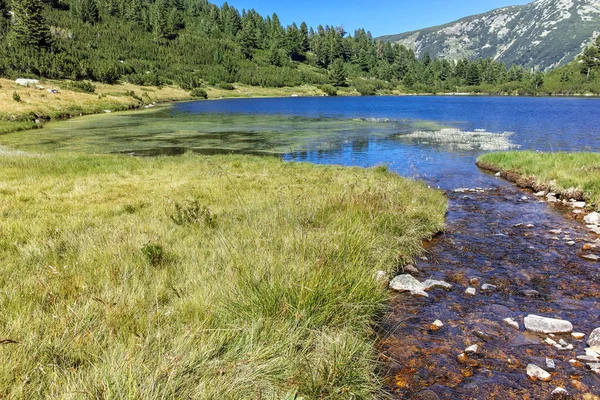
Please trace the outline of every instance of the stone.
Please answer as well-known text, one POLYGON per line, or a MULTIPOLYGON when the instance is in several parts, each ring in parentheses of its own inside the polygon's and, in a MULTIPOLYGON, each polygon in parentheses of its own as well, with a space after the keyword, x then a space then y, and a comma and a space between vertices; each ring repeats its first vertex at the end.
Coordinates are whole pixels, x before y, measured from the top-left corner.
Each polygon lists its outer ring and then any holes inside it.
POLYGON ((433 322, 430 327, 432 331, 433 330, 436 331, 441 329, 444 325, 442 321, 438 320, 437 320, 433 322))
POLYGON ((476 294, 476 289, 474 288, 469 288, 465 290, 465 294, 466 294, 470 296, 475 296, 476 294))
POLYGON ((554 360, 549 358, 546 358, 546 367, 551 370, 552 370, 556 369, 556 365, 554 360))
POLYGON ((569 241, 565 243, 565 244, 569 246, 573 246, 577 243, 573 241, 569 241))
POLYGON ((544 191, 540 191, 534 194, 536 195, 534 196, 538 197, 542 197, 546 196, 547 193, 544 191))
POLYGON ((519 323, 512 318, 505 318, 503 321, 505 324, 518 330, 520 330, 520 326, 519 323))
POLYGON ((551 234, 558 235, 563 233, 562 229, 554 229, 549 231, 551 234))
POLYGON ((419 271, 414 265, 410 264, 404 267, 404 270, 410 272, 414 274, 418 274, 419 272, 419 271))
POLYGON ((548 318, 540 316, 534 315, 528 315, 524 320, 525 328, 530 331, 547 334, 550 333, 571 333, 573 330, 573 325, 568 321, 556 319, 548 318))
POLYGON ((583 333, 582 333, 575 332, 571 334, 572 337, 577 340, 583 340, 581 339, 585 338, 585 334, 583 333))
POLYGON ((587 225, 587 228, 592 232, 600 235, 600 226, 594 225, 587 225))
POLYGON ((385 287, 386 286, 388 285, 389 281, 389 277, 386 271, 378 271, 375 275, 375 279, 377 283, 385 287))
POLYGON ((544 341, 545 343, 549 345, 556 346, 557 344, 557 342, 550 338, 546 338, 544 341))
POLYGON ((552 378, 550 374, 549 373, 538 366, 534 364, 529 364, 527 367, 527 374, 529 378, 535 381, 537 380, 546 381, 546 382, 551 380, 552 378))
POLYGON ((578 360, 572 359, 568 361, 570 362, 569 363, 572 367, 577 368, 581 368, 585 365, 578 360))
POLYGON ((591 348, 587 348, 586 350, 585 348, 586 355, 598 357, 600 358, 600 352, 597 351, 591 348))
POLYGON ((471 346, 466 349, 465 348, 465 353, 468 354, 474 354, 478 352, 479 348, 480 347, 476 344, 472 346, 471 346))
POLYGON ((577 360, 579 360, 588 363, 600 363, 600 359, 599 358, 595 356, 586 355, 576 356, 577 360))
POLYGON ((559 342, 560 345, 563 346, 568 346, 568 344, 564 339, 560 339, 559 342))
POLYGON ((586 224, 591 225, 600 225, 600 214, 597 212, 593 212, 595 213, 591 213, 584 217, 584 220, 586 224))
POLYGON ((583 245, 582 250, 587 251, 593 250, 593 249, 597 248, 597 246, 593 244, 587 243, 583 245))
POLYGON ((600 328, 597 328, 590 334, 588 338, 587 343, 591 348, 598 347, 600 347, 600 328))
POLYGON ((22 86, 37 85, 39 84, 39 80, 34 79, 30 79, 21 78, 17 79, 15 81, 16 84, 22 86))
POLYGON ((546 200, 550 203, 556 203, 560 201, 554 196, 548 195, 546 198, 546 200))
POLYGON ((524 290, 522 293, 526 296, 531 298, 535 298, 539 296, 540 294, 538 291, 534 290, 524 290))
POLYGON ((593 261, 600 261, 600 256, 593 254, 589 254, 585 255, 582 255, 582 258, 587 259, 593 261))
POLYGON ((424 286, 424 290, 428 290, 436 288, 443 289, 449 291, 452 289, 453 285, 449 283, 443 281, 435 280, 427 279, 429 280, 425 280, 422 284, 424 286))
POLYGON ((586 203, 584 202, 574 202, 571 204, 573 208, 577 208, 582 209, 586 207, 586 203))
POLYGON ((411 292, 416 291, 423 291, 424 287, 422 283, 412 276, 408 274, 402 274, 404 275, 399 275, 394 278, 390 283, 390 288, 397 291, 402 292, 407 291, 411 292))
POLYGON ((484 284, 481 286, 481 290, 484 291, 496 291, 498 289, 497 286, 490 284, 484 284))
POLYGON ((557 399, 568 398, 569 396, 569 392, 565 389, 561 387, 558 387, 552 391, 551 394, 553 399, 557 399))

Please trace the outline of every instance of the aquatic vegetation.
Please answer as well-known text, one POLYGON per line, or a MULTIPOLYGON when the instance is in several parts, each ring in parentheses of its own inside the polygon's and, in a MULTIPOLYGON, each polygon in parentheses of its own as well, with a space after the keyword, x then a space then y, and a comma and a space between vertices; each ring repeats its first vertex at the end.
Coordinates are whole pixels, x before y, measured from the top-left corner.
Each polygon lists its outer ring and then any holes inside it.
POLYGON ((468 131, 464 131, 454 128, 445 128, 447 129, 425 131, 421 130, 411 133, 398 135, 397 138, 404 141, 416 142, 420 144, 439 145, 450 149, 463 150, 472 150, 495 151, 515 149, 519 148, 520 146, 511 142, 510 138, 513 132, 494 133, 483 130, 468 131))

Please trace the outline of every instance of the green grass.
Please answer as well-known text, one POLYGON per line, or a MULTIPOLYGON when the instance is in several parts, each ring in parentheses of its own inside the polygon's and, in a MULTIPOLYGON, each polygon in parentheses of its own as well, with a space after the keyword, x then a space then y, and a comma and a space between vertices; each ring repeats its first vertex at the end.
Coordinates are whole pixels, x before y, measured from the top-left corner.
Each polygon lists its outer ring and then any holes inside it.
POLYGON ((49 155, 0 157, 0 287, 0 398, 113 399, 294 399, 374 398, 381 395, 375 351, 374 327, 389 296, 372 278, 376 270, 394 271, 421 251, 421 240, 442 228, 447 200, 438 192, 390 173, 384 167, 370 170, 282 162, 274 157, 224 156, 192 156, 142 159, 122 156, 53 154, 49 155))
POLYGON ((595 208, 600 208, 600 153, 568 153, 564 152, 554 153, 547 153, 524 151, 520 152, 490 153, 481 156, 478 161, 492 166, 499 170, 514 172, 526 178, 530 178, 535 183, 546 187, 550 190, 559 193, 565 193, 571 188, 580 189, 588 201, 594 204, 595 208))

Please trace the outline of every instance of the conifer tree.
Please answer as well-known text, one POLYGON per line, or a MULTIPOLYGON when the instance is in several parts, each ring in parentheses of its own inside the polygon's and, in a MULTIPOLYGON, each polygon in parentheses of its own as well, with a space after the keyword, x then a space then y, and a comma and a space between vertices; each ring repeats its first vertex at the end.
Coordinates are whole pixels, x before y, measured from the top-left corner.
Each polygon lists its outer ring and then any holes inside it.
POLYGON ((52 41, 50 30, 43 15, 43 3, 39 0, 13 0, 12 11, 14 14, 14 22, 11 34, 12 34, 11 41, 13 46, 20 47, 20 46, 38 49, 51 47, 52 41))
POLYGON ((332 85, 337 86, 346 86, 347 73, 344 67, 344 61, 338 58, 331 65, 329 69, 329 77, 332 85))

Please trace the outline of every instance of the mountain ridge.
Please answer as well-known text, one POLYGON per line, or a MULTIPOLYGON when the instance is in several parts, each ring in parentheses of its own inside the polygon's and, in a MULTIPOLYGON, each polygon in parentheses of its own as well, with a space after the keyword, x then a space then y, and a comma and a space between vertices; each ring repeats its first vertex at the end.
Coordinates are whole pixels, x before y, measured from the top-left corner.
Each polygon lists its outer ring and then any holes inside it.
POLYGON ((423 56, 427 52, 433 57, 451 60, 489 58, 509 64, 516 64, 539 70, 548 70, 565 64, 573 60, 600 31, 600 0, 538 0, 522 6, 510 6, 498 8, 488 12, 465 17, 445 24, 395 35, 382 36, 377 39, 401 44, 415 51, 418 56, 423 56))

